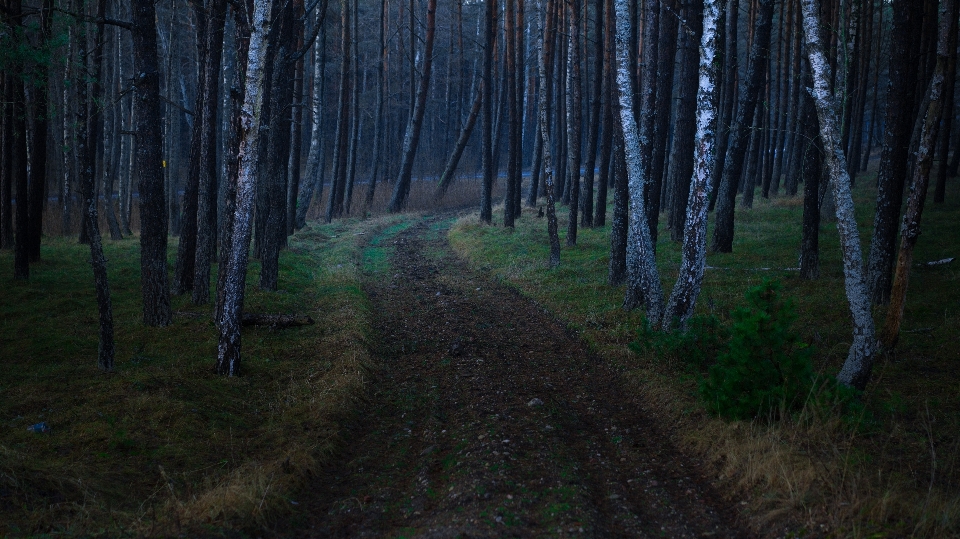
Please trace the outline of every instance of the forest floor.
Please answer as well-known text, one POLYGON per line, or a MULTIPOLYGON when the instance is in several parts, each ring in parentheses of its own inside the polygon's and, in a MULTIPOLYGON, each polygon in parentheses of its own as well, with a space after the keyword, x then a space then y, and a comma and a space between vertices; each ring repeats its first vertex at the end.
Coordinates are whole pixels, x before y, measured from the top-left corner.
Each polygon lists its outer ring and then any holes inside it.
POLYGON ((591 352, 579 338, 535 302, 473 270, 452 252, 446 239, 451 218, 429 217, 392 236, 371 237, 371 243, 392 242, 389 256, 369 276, 366 287, 373 309, 374 357, 378 358, 370 396, 345 436, 345 448, 293 501, 294 513, 271 529, 274 536, 337 537, 531 537, 554 536, 625 537, 751 537, 745 522, 738 520, 737 504, 724 498, 693 462, 671 444, 661 425, 644 416, 634 396, 622 386, 622 375, 591 352))

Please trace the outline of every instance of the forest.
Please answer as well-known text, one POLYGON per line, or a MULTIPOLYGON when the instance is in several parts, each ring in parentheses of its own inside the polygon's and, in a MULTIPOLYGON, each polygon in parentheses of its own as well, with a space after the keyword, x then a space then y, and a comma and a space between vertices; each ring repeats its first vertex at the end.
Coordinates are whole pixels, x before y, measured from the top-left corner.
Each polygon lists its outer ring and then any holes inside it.
POLYGON ((960 250, 960 128, 956 127, 960 0, 0 0, 0 422, 0 534, 7 536, 529 537, 583 535, 598 537, 950 537, 960 535, 960 287, 956 287, 960 250))

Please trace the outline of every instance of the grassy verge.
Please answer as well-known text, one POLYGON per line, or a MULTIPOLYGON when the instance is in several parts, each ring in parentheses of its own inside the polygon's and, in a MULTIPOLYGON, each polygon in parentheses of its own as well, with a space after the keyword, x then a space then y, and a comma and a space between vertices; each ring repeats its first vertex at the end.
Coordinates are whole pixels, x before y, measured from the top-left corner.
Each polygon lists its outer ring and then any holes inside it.
MULTIPOLYGON (((251 263, 246 302, 247 312, 311 314, 316 325, 290 329, 248 328, 243 335, 243 377, 228 379, 212 375, 217 333, 208 316, 176 316, 173 325, 157 330, 141 325, 138 240, 128 239, 106 244, 116 325, 117 367, 115 374, 103 375, 96 370, 97 314, 87 248, 65 238, 47 241, 29 282, 12 281, 12 253, 0 252, 0 267, 9 268, 0 280, 0 419, 5 427, 0 433, 0 535, 74 534, 109 535, 166 535, 258 526, 291 508, 309 472, 321 465, 338 443, 339 425, 362 395, 370 359, 367 348, 369 305, 361 290, 362 257, 368 236, 395 223, 397 217, 309 226, 290 239, 290 248, 282 253, 278 292, 257 290, 259 265, 251 263), (27 426, 44 421, 52 430, 42 434, 29 432, 27 426)), ((174 298, 174 310, 208 314, 209 308, 192 306, 186 298, 174 298)))
MULTIPOLYGON (((610 227, 580 231, 577 248, 563 248, 560 268, 547 270, 546 222, 527 209, 515 230, 481 225, 475 216, 461 219, 448 235, 454 248, 474 266, 490 272, 549 309, 581 334, 597 352, 623 369, 626 381, 640 394, 650 414, 669 427, 676 444, 702 461, 761 531, 783 536, 785 526, 800 534, 863 537, 952 535, 960 532, 960 473, 957 448, 960 443, 960 351, 955 343, 960 329, 960 263, 914 269, 912 274, 902 338, 897 350, 879 363, 863 400, 867 408, 855 421, 809 409, 780 421, 726 422, 707 416, 697 399, 697 386, 704 373, 678 357, 653 353, 635 354, 627 349, 641 322, 640 314, 622 311, 623 288, 606 285, 610 227)), ((821 277, 815 281, 800 280, 797 271, 802 208, 800 198, 759 200, 753 210, 738 209, 734 254, 711 254, 697 310, 728 322, 730 310, 742 304, 744 292, 768 277, 782 282, 784 293, 796 298, 799 317, 796 326, 804 341, 815 347, 815 365, 824 376, 836 373, 846 356, 852 326, 843 287, 838 238, 832 222, 821 227, 821 277)), ((915 252, 915 261, 926 262, 960 255, 958 189, 953 189, 945 206, 930 206, 924 216, 924 234, 915 252)), ((680 252, 662 221, 657 261, 668 293, 679 268, 680 252)), ((865 247, 869 244, 875 190, 863 187, 856 189, 857 211, 865 247)), ((862 186, 874 184, 870 177, 859 180, 862 186)), ((882 323, 883 309, 876 310, 876 319, 882 323)))

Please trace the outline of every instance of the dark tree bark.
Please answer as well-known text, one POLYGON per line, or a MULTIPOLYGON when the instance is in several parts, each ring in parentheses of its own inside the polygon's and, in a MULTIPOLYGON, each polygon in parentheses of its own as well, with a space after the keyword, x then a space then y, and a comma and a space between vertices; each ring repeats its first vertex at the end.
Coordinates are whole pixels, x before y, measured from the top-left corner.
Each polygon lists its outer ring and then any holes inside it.
POLYGON ((357 158, 359 147, 359 140, 361 128, 361 115, 359 106, 360 84, 359 55, 357 41, 359 36, 358 19, 359 5, 354 1, 352 13, 352 22, 353 28, 351 42, 351 68, 353 80, 350 108, 353 112, 351 119, 350 136, 348 151, 348 163, 346 183, 346 188, 344 194, 344 210, 346 214, 350 214, 352 203, 352 196, 357 167, 357 158))
POLYGON ((735 203, 738 185, 742 171, 750 133, 749 125, 753 117, 764 78, 769 50, 774 0, 757 0, 757 10, 749 56, 745 84, 740 87, 736 117, 731 127, 730 137, 717 199, 716 220, 711 248, 715 252, 731 252, 733 243, 735 203))
POLYGON ((929 91, 929 107, 927 108, 911 183, 907 206, 901 227, 901 241, 893 284, 890 304, 881 336, 881 341, 886 348, 893 348, 898 340, 904 312, 906 294, 913 257, 913 251, 920 234, 920 224, 926 197, 935 144, 941 118, 942 98, 954 34, 957 23, 955 7, 957 0, 945 0, 940 7, 940 22, 938 36, 937 61, 929 91))
POLYGON ((568 45, 567 84, 566 100, 567 116, 568 166, 570 172, 569 187, 569 213, 566 243, 567 247, 576 245, 577 233, 581 174, 582 138, 581 126, 582 122, 582 108, 580 70, 580 18, 581 9, 580 0, 573 0, 567 3, 568 8, 567 12, 569 36, 568 45))
MULTIPOLYGON (((31 151, 29 199, 30 203, 28 241, 28 256, 30 262, 39 262, 43 223, 43 213, 47 187, 47 179, 48 97, 50 87, 49 70, 44 70, 42 75, 43 79, 41 86, 33 91, 33 123, 34 127, 33 142, 31 151)), ((53 0, 43 0, 40 9, 40 31, 44 46, 51 37, 52 13, 54 6, 53 0)))
POLYGON ((400 169, 392 198, 388 209, 392 212, 398 212, 402 210, 409 195, 413 164, 417 152, 426 105, 427 94, 429 89, 433 59, 433 50, 435 38, 436 0, 428 0, 426 22, 427 20, 424 50, 422 75, 417 91, 416 101, 404 139, 402 158, 400 169))
POLYGON ((593 202, 595 178, 595 169, 597 161, 597 151, 599 143, 599 135, 603 111, 602 106, 603 74, 606 73, 602 69, 604 55, 603 26, 603 12, 604 0, 595 0, 595 8, 593 46, 595 71, 593 78, 590 98, 589 132, 587 138, 587 147, 585 164, 584 187, 581 206, 582 217, 581 225, 585 227, 594 227, 594 215, 593 202))
POLYGON ((652 245, 656 245, 658 237, 658 219, 660 213, 669 137, 675 70, 675 62, 677 50, 679 23, 675 14, 665 2, 660 2, 659 45, 658 49, 656 99, 656 129, 653 137, 652 162, 649 175, 650 179, 648 216, 652 245))
POLYGON ((611 240, 610 261, 608 267, 608 285, 617 286, 625 283, 627 279, 627 246, 629 227, 628 205, 629 201, 629 193, 627 167, 625 159, 622 129, 619 124, 620 113, 619 104, 614 103, 615 117, 614 126, 612 156, 610 165, 611 171, 610 175, 613 185, 614 195, 611 228, 611 240))
POLYGON ((507 146, 507 157, 508 161, 506 182, 507 188, 504 203, 504 214, 503 223, 505 227, 513 227, 515 219, 519 208, 515 207, 516 201, 516 193, 519 189, 520 175, 516 165, 519 158, 516 140, 519 134, 519 121, 516 87, 517 83, 515 39, 515 7, 514 0, 505 0, 504 17, 504 32, 505 52, 504 65, 506 97, 506 105, 508 117, 507 131, 508 135, 507 146))
POLYGON ((4 73, 0 75, 3 83, 3 123, 0 127, 2 131, 2 157, 0 175, 0 249, 10 249, 14 246, 13 211, 12 201, 13 197, 14 165, 14 116, 15 112, 13 87, 15 83, 15 75, 4 73))
POLYGON ((921 23, 923 5, 915 0, 893 0, 892 5, 893 18, 888 55, 890 59, 884 139, 878 178, 878 190, 876 210, 867 273, 867 283, 872 303, 885 305, 889 300, 898 219, 903 198, 911 133, 913 125, 916 79, 918 75, 916 57, 918 37, 916 31, 921 23))
MULTIPOLYGON (((96 141, 100 140, 103 123, 100 107, 104 25, 101 21, 97 26, 91 53, 92 63, 88 72, 91 79, 89 101, 87 93, 87 84, 81 80, 76 86, 80 105, 77 118, 78 132, 78 156, 80 160, 81 186, 84 202, 85 215, 99 314, 98 367, 103 371, 113 371, 115 350, 114 343, 112 308, 106 263, 99 229, 95 177, 97 146, 96 141), (87 108, 88 101, 93 105, 87 108)), ((102 21, 105 14, 106 0, 97 0, 97 19, 102 21)), ((79 43, 80 55, 85 65, 89 60, 86 51, 86 39, 79 43)))
MULTIPOLYGON (((801 248, 799 264, 800 278, 814 280, 819 277, 819 246, 820 212, 820 186, 823 175, 823 150, 819 137, 819 125, 812 96, 806 95, 802 99, 803 124, 802 139, 804 143, 797 153, 801 158, 804 189, 801 248)), ((806 61, 804 61, 801 78, 804 87, 810 87, 809 72, 806 61)))
POLYGON ((217 202, 216 197, 218 190, 216 153, 218 141, 216 128, 224 31, 226 16, 226 0, 212 0, 209 6, 206 54, 203 106, 200 119, 194 120, 204 125, 200 140, 200 147, 198 195, 196 211, 197 233, 192 300, 197 305, 209 303, 211 263, 215 252, 217 233, 217 202))
POLYGON ((677 106, 676 117, 674 121, 674 135, 669 158, 670 162, 668 184, 671 191, 670 223, 671 239, 677 242, 682 241, 685 229, 686 208, 694 166, 694 140, 696 129, 695 125, 697 101, 699 49, 702 25, 703 0, 689 0, 685 2, 684 19, 687 23, 681 36, 677 106))
POLYGON ((601 133, 600 150, 600 173, 597 189, 597 198, 594 221, 594 225, 600 227, 605 226, 606 218, 607 194, 610 176, 614 123, 613 106, 615 87, 613 80, 614 36, 615 19, 612 0, 604 0, 604 25, 606 29, 604 33, 603 70, 603 125, 601 133))
POLYGON ((342 57, 338 100, 336 132, 334 141, 333 162, 333 172, 326 213, 326 222, 330 223, 334 217, 339 217, 343 211, 343 197, 346 185, 346 174, 349 131, 349 106, 350 86, 349 52, 351 39, 350 35, 349 0, 341 0, 341 45, 342 57))
MULTIPOLYGON (((13 128, 12 183, 15 183, 16 195, 14 259, 14 278, 18 280, 29 280, 29 264, 28 243, 29 213, 27 132, 27 107, 24 83, 22 78, 16 72, 11 78, 14 93, 12 122, 13 128)), ((19 0, 11 3, 10 9, 16 19, 20 19, 20 4, 19 0)))
MULTIPOLYGON (((484 48, 482 64, 482 158, 483 178, 482 183, 480 217, 482 221, 488 224, 492 222, 492 189, 495 176, 493 152, 493 61, 496 30, 496 2, 486 2, 485 6, 484 33, 484 48)), ((542 81, 548 80, 541 77, 542 81)))
MULTIPOLYGON (((296 220, 297 198, 300 191, 301 175, 303 118, 304 96, 304 78, 305 74, 303 56, 300 52, 304 47, 304 23, 294 23, 293 53, 296 58, 293 68, 294 80, 292 111, 292 119, 290 127, 290 146, 287 178, 288 177, 286 197, 286 211, 284 219, 285 232, 282 245, 286 245, 286 237, 292 235, 295 231, 296 220)), ((303 0, 296 0, 293 4, 293 15, 296 21, 305 21, 305 8, 303 0)))
POLYGON ((376 120, 374 136, 373 164, 365 200, 368 206, 373 202, 376 186, 385 167, 381 165, 381 158, 384 148, 386 127, 385 122, 384 109, 386 88, 387 58, 386 26, 387 0, 382 0, 380 4, 379 35, 379 44, 380 58, 378 64, 378 71, 376 105, 376 120))
MULTIPOLYGON (((957 71, 957 60, 958 30, 957 25, 953 25, 948 46, 949 58, 948 56, 943 93, 942 126, 937 145, 937 154, 935 158, 937 165, 937 175, 933 203, 938 204, 945 203, 945 191, 948 172, 948 154, 954 120, 955 82, 957 71)), ((960 16, 960 2, 953 1, 953 12, 950 16, 955 20, 960 16)))
POLYGON ((157 49, 156 18, 153 0, 135 0, 132 8, 133 22, 135 109, 136 153, 141 231, 140 241, 141 251, 141 283, 143 302, 143 320, 146 325, 160 327, 169 325, 172 320, 166 258, 167 250, 167 220, 162 162, 162 120, 160 97, 160 76, 157 49))
POLYGON ((434 195, 437 200, 442 199, 455 177, 456 171, 461 157, 469 141, 481 109, 483 100, 483 82, 478 90, 465 125, 459 135, 454 149, 449 158, 439 181, 434 195))
MULTIPOLYGON (((204 116, 201 112, 194 121, 191 145, 189 170, 182 201, 183 216, 180 228, 180 235, 173 275, 172 294, 181 295, 193 289, 196 254, 197 232, 197 211, 200 176, 202 138, 204 130, 214 127, 204 125, 204 116)), ((197 22, 196 34, 198 63, 197 95, 194 107, 196 111, 203 111, 206 94, 208 52, 208 14, 206 6, 198 5, 194 9, 197 22)))

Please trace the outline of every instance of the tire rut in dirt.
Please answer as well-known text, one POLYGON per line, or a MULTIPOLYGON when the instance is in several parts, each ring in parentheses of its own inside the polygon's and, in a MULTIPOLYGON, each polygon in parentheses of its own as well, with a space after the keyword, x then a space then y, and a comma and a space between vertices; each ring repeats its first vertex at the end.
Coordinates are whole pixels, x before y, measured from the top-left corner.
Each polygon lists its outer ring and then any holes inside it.
POLYGON ((343 457, 318 476, 294 526, 301 535, 321 537, 505 537, 575 536, 594 537, 749 537, 736 527, 735 516, 696 471, 639 412, 641 406, 620 388, 619 375, 590 354, 582 343, 534 303, 468 269, 447 247, 443 228, 428 220, 395 237, 390 276, 368 287, 377 315, 378 355, 383 368, 375 377, 373 394, 343 457))

